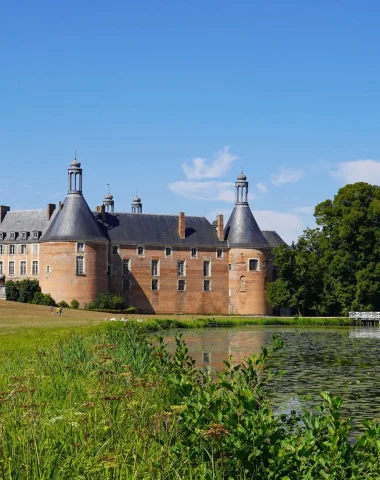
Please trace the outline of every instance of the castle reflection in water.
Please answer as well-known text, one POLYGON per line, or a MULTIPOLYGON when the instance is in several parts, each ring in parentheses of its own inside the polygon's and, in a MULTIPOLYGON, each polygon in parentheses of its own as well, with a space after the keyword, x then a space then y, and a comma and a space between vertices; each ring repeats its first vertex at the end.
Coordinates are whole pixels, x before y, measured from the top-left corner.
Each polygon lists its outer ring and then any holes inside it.
MULTIPOLYGON (((265 346, 264 331, 256 330, 238 330, 225 328, 221 329, 200 330, 187 330, 184 335, 187 346, 189 350, 189 354, 196 362, 196 366, 209 373, 225 369, 224 361, 228 361, 232 355, 234 363, 241 363, 245 357, 262 352, 260 347, 265 346)), ((174 334, 166 337, 170 349, 174 348, 174 334)))

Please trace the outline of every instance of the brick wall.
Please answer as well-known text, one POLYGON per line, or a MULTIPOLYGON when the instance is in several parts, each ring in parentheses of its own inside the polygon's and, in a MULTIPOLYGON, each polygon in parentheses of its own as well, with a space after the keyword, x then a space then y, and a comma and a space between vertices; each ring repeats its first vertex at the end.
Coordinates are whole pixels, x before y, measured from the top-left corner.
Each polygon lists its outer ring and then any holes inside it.
POLYGON ((264 315, 271 314, 271 310, 266 301, 265 294, 265 286, 267 281, 272 281, 272 273, 273 267, 272 258, 272 254, 270 250, 243 249, 231 249, 229 252, 229 262, 231 266, 229 273, 230 299, 230 313, 245 315, 264 315), (249 259, 259 259, 258 271, 249 271, 249 259))
POLYGON ((177 249, 173 248, 171 257, 166 257, 164 247, 154 248, 146 247, 143 255, 138 255, 136 247, 120 246, 116 255, 112 254, 112 245, 110 251, 109 261, 112 266, 111 274, 109 278, 109 291, 122 294, 128 303, 137 307, 141 313, 155 313, 224 314, 228 313, 228 251, 223 251, 223 258, 217 258, 216 249, 206 250, 198 249, 197 258, 191 258, 191 248, 177 249), (203 292, 203 263, 208 258, 211 262, 211 276, 206 278, 211 279, 211 291, 203 292), (129 277, 122 274, 122 259, 130 259, 130 269, 131 291, 123 291, 123 278, 129 277), (182 277, 177 276, 177 260, 184 260, 186 267, 186 276, 182 277), (151 276, 151 266, 152 260, 159 260, 159 276, 155 277, 151 276), (180 292, 177 288, 177 281, 181 278, 186 279, 186 291, 180 292), (153 291, 151 287, 152 278, 159 278, 160 286, 159 291, 153 291))
POLYGON ((44 243, 40 244, 40 273, 39 278, 41 289, 43 293, 50 293, 54 299, 58 302, 63 300, 70 303, 72 299, 77 299, 82 307, 87 303, 93 300, 98 292, 107 292, 107 253, 108 245, 87 243, 83 253, 76 251, 76 242, 57 242, 55 243, 44 243), (76 275, 76 255, 83 255, 85 259, 85 275, 76 275), (50 273, 47 272, 46 266, 50 266, 50 273))

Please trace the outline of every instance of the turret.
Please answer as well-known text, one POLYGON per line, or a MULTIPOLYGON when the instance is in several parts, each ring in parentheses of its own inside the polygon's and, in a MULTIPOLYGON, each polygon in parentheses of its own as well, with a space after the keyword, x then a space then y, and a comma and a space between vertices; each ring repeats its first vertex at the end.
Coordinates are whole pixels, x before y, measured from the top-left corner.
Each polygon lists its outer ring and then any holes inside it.
POLYGON ((136 195, 133 200, 131 205, 132 211, 132 213, 142 213, 142 206, 141 199, 140 197, 136 195))

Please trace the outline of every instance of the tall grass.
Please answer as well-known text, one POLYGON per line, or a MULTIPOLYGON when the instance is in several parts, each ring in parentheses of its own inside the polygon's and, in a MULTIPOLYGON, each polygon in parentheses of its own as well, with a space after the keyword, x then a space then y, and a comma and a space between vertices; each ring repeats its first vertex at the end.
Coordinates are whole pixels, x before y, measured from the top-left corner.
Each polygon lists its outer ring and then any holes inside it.
MULTIPOLYGON (((75 332, 50 345, 38 349, 29 356, 10 356, 4 363, 0 375, 0 479, 56 480, 105 479, 187 479, 335 478, 378 478, 380 446, 376 447, 380 429, 373 424, 371 434, 361 440, 373 462, 362 455, 357 457, 347 442, 348 424, 340 420, 333 400, 326 396, 330 410, 315 416, 275 418, 265 397, 263 367, 267 351, 258 359, 250 359, 246 366, 230 366, 217 383, 196 370, 184 344, 178 338, 176 352, 171 356, 163 344, 153 347, 140 324, 132 322, 126 324, 108 323, 95 330, 88 330, 86 335, 75 332), (315 473, 330 467, 337 460, 341 475, 328 477, 295 475, 286 476, 288 472, 305 469, 315 473), (321 454, 326 468, 318 464, 319 448, 327 450, 321 454), (359 476, 346 476, 353 471, 351 465, 358 466, 359 476), (308 421, 311 426, 303 430, 308 421)), ((357 446, 358 453, 365 448, 357 446)), ((145 330, 153 326, 145 324, 145 330)))

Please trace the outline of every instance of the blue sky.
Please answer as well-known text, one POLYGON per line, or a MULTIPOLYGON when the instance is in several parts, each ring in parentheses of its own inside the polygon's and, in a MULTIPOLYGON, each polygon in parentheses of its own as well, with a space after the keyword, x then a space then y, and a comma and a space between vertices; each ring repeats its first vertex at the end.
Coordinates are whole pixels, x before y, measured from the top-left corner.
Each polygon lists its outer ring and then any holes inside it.
POLYGON ((11 2, 3 0, 0 4, 0 204, 10 205, 12 209, 44 208, 46 203, 64 199, 67 187, 66 169, 76 150, 84 169, 84 194, 91 208, 101 203, 109 182, 119 211, 130 211, 130 203, 137 190, 142 199, 145 212, 214 216, 220 212, 228 215, 232 208, 231 195, 232 184, 242 165, 250 181, 251 206, 262 229, 276 229, 288 242, 295 238, 308 226, 313 226, 312 206, 333 196, 341 185, 361 180, 380 184, 380 29, 380 5, 379 1, 323 0, 308 2, 298 0, 248 1, 206 0, 178 1, 54 1, 42 0, 11 2))

